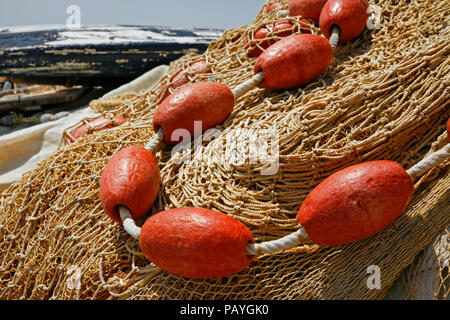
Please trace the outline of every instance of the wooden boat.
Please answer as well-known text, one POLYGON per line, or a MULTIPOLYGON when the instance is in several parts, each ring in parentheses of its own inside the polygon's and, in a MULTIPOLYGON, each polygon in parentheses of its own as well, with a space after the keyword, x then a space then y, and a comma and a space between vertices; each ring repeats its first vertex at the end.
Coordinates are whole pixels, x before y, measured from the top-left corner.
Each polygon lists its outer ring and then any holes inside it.
POLYGON ((69 88, 57 85, 29 85, 22 88, 16 88, 8 90, 4 90, 0 91, 0 114, 11 111, 28 111, 34 109, 30 107, 35 107, 45 105, 59 104, 74 101, 82 96, 88 89, 88 88, 80 86, 69 87, 69 88))
POLYGON ((221 35, 222 30, 212 29, 135 26, 83 26, 77 29, 70 29, 65 26, 32 26, 30 27, 20 27, 0 28, 0 76, 10 77, 31 83, 73 85, 90 85, 117 86, 130 81, 156 66, 167 63, 188 53, 202 53, 208 46, 211 41, 216 39, 221 35))

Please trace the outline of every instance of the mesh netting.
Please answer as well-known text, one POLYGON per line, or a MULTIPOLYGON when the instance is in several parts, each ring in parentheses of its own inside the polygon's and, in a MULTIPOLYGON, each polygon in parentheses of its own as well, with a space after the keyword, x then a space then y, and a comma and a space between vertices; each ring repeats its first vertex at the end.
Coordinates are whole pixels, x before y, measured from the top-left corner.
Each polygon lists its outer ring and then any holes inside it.
MULTIPOLYGON (((85 135, 74 143, 65 143, 51 156, 2 193, 0 199, 0 299, 7 299, 308 299, 365 299, 382 298, 401 273, 432 240, 449 225, 450 176, 448 162, 434 169, 416 183, 416 194, 402 215, 385 230, 367 239, 339 247, 319 247, 313 244, 256 259, 248 268, 233 276, 214 280, 199 280, 177 277, 162 270, 147 261, 140 252, 138 243, 107 217, 100 202, 99 185, 102 169, 113 154, 128 145, 145 145, 153 135, 152 116, 165 90, 171 90, 167 76, 157 87, 111 111, 114 115, 130 119, 125 124, 111 129, 85 135), (368 267, 376 264, 381 269, 381 289, 367 289, 368 267)), ((449 116, 450 53, 450 2, 446 0, 425 0, 407 1, 382 0, 369 2, 382 8, 380 29, 368 30, 352 42, 339 46, 328 72, 304 88, 278 92, 256 88, 238 100, 231 116, 217 128, 221 130, 220 136, 210 142, 203 142, 196 154, 213 155, 227 134, 275 127, 279 140, 279 171, 274 175, 261 175, 259 164, 210 163, 206 161, 178 163, 171 155, 172 147, 166 146, 156 153, 162 176, 160 192, 151 213, 174 207, 195 206, 213 209, 228 214, 248 226, 257 242, 275 239, 293 232, 300 227, 295 217, 300 204, 317 184, 332 173, 349 165, 368 160, 387 159, 398 161, 405 168, 409 168, 432 150, 437 150, 446 143, 445 123, 449 116)), ((185 69, 191 82, 218 81, 233 88, 253 75, 254 58, 248 59, 245 44, 261 26, 281 20, 274 12, 256 16, 252 24, 224 32, 221 38, 213 42, 203 55, 190 54, 172 63, 170 73, 185 69), (189 65, 206 59, 212 72, 197 74, 189 73, 189 65)), ((242 153, 252 146, 244 143, 236 151, 242 153)), ((294 25, 302 18, 290 18, 294 25)), ((313 26, 312 33, 321 32, 313 26)), ((440 274, 436 281, 443 281, 440 274)))
POLYGON ((412 264, 404 270, 388 293, 385 298, 390 299, 449 299, 450 276, 448 267, 449 265, 450 253, 449 249, 450 243, 450 226, 444 232, 440 234, 432 241, 431 245, 419 253, 412 264))
POLYGON ((91 109, 97 112, 103 112, 109 110, 130 100, 135 98, 139 95, 138 94, 129 92, 130 93, 126 93, 113 96, 109 98, 101 98, 90 101, 89 106, 91 109))

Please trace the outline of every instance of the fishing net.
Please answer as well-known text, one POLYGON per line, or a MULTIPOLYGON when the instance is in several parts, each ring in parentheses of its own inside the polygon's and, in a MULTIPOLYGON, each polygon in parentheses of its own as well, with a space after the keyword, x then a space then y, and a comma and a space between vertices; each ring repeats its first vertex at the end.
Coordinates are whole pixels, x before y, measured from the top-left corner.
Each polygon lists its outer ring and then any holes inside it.
POLYGON ((421 251, 410 266, 403 271, 401 275, 392 286, 385 298, 390 299, 449 299, 450 274, 448 270, 450 255, 449 244, 450 246, 450 226, 443 233, 438 235, 427 248, 421 251))
MULTIPOLYGON (((147 261, 140 251, 137 242, 107 217, 100 202, 99 185, 102 170, 110 157, 125 146, 146 144, 153 135, 152 117, 165 92, 172 91, 168 75, 155 88, 105 113, 107 117, 125 117, 130 121, 111 129, 87 134, 73 143, 63 143, 55 153, 2 193, 0 199, 0 299, 346 299, 372 299, 384 297, 393 283, 415 259, 449 224, 449 161, 432 170, 416 183, 416 193, 403 214, 385 230, 365 240, 339 247, 319 247, 313 244, 258 258, 246 269, 233 276, 212 280, 187 279, 169 274, 147 261), (380 288, 368 287, 370 266, 378 266, 381 277, 380 288)), ((208 208, 228 214, 248 226, 257 242, 279 238, 300 228, 295 217, 300 204, 317 184, 332 173, 349 165, 369 160, 386 159, 398 161, 405 168, 409 168, 431 151, 439 149, 446 143, 445 123, 449 116, 450 53, 450 2, 446 0, 385 1, 368 1, 380 9, 380 27, 366 31, 352 42, 339 46, 328 72, 304 88, 281 91, 253 89, 237 101, 232 115, 218 127, 221 133, 209 141, 200 141, 192 158, 214 159, 227 140, 232 140, 225 152, 228 156, 250 154, 260 131, 275 129, 279 153, 277 173, 263 175, 264 161, 180 161, 180 154, 172 154, 173 147, 165 146, 156 153, 162 176, 160 193, 149 215, 172 207, 193 206, 208 208)), ((201 55, 189 54, 171 64, 169 74, 185 69, 190 82, 218 81, 233 88, 252 76, 255 59, 248 59, 246 45, 261 26, 283 20, 274 12, 259 14, 250 25, 228 30, 201 55), (211 72, 196 74, 189 67, 199 60, 207 60, 211 72)), ((432 280, 440 283, 440 298, 449 294, 446 264, 432 280)), ((290 18, 293 24, 300 24, 301 18, 290 18)), ((319 29, 312 27, 312 33, 320 33, 319 29)))
POLYGON ((89 106, 91 109, 97 112, 104 112, 113 108, 121 105, 132 99, 137 98, 138 94, 131 92, 126 92, 128 93, 124 93, 112 96, 113 97, 95 99, 91 101, 90 100, 89 106))

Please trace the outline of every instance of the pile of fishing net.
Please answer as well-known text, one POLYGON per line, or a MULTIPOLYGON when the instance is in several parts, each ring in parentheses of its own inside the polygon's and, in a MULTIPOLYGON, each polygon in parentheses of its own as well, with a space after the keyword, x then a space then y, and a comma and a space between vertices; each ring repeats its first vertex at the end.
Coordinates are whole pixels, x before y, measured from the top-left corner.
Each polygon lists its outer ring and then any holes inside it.
MULTIPOLYGON (((152 120, 155 109, 167 93, 173 91, 169 79, 179 71, 185 69, 189 82, 218 81, 233 88, 252 76, 255 59, 247 57, 254 34, 262 26, 286 19, 263 10, 251 24, 227 31, 201 55, 189 54, 171 64, 169 74, 154 88, 113 109, 105 110, 104 117, 123 117, 129 121, 117 127, 84 135, 72 144, 66 139, 55 153, 0 195, 0 299, 271 299, 382 299, 397 278, 404 277, 405 289, 412 298, 425 282, 438 282, 433 294, 438 298, 448 297, 448 261, 437 256, 428 257, 439 264, 441 270, 431 278, 410 281, 402 272, 412 264, 418 256, 449 224, 450 181, 448 161, 427 174, 415 184, 417 192, 403 214, 385 230, 367 239, 339 247, 321 247, 309 245, 257 258, 248 268, 233 276, 212 280, 201 280, 182 278, 161 270, 143 256, 136 241, 107 217, 100 202, 99 182, 104 165, 115 152, 129 145, 145 145, 153 135, 152 120), (367 283, 369 266, 378 266, 381 273, 381 289, 369 289, 367 283), (189 66, 206 59, 210 72, 197 73, 189 66)), ((231 116, 217 128, 222 132, 213 140, 200 142, 192 158, 202 155, 212 157, 225 138, 235 134, 238 142, 226 151, 231 154, 249 154, 258 130, 276 130, 279 146, 278 169, 274 174, 262 175, 262 163, 223 161, 180 161, 167 144, 156 153, 162 180, 159 195, 149 215, 169 208, 191 206, 207 208, 228 214, 242 222, 251 230, 256 242, 276 239, 299 229, 296 214, 301 203, 317 184, 332 173, 362 161, 384 159, 397 161, 406 169, 446 143, 445 123, 449 117, 450 59, 450 2, 446 0, 380 0, 368 2, 380 9, 380 28, 367 29, 356 39, 337 48, 331 65, 323 76, 303 88, 281 91, 255 88, 239 99, 231 116)), ((297 33, 302 32, 301 17, 289 18, 297 33)), ((320 30, 313 26, 312 32, 320 35, 320 30)))

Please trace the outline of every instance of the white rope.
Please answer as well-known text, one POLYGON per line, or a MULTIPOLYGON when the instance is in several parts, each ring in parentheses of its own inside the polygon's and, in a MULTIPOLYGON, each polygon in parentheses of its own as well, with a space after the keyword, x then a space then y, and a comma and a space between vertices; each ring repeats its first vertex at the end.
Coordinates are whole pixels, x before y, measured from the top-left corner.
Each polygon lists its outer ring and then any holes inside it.
POLYGON ((158 131, 155 136, 152 137, 145 147, 145 149, 146 149, 153 153, 159 146, 162 142, 164 138, 164 131, 162 127, 158 130, 158 131))
POLYGON ((250 243, 248 244, 246 249, 247 255, 251 256, 255 255, 257 256, 265 254, 269 254, 288 249, 294 248, 302 244, 309 239, 309 236, 303 228, 300 229, 282 238, 273 241, 263 242, 258 244, 250 243))
POLYGON ((450 157, 450 142, 441 149, 431 154, 416 164, 407 171, 408 175, 410 176, 413 181, 420 176, 432 168, 438 165, 450 157))
MULTIPOLYGON (((305 230, 301 228, 296 231, 282 238, 276 240, 264 242, 257 244, 251 243, 247 245, 246 251, 247 255, 253 256, 254 255, 259 256, 259 255, 275 253, 276 252, 289 249, 294 248, 304 243, 309 237, 305 230)), ((132 217, 129 209, 126 206, 120 205, 118 207, 120 216, 122 220, 125 231, 131 236, 135 239, 139 240, 139 236, 142 229, 136 225, 132 217)))
POLYGON ((264 75, 263 71, 261 71, 255 75, 251 78, 244 82, 239 85, 232 90, 235 100, 237 99, 246 93, 259 85, 264 79, 264 75))
POLYGON ((133 238, 138 240, 141 230, 141 228, 136 225, 131 215, 130 210, 126 207, 122 205, 119 205, 118 210, 119 208, 119 213, 123 223, 123 226, 126 232, 132 236, 133 238))
POLYGON ((221 68, 224 65, 232 61, 231 57, 228 57, 217 64, 217 68, 221 68))
POLYGON ((289 10, 279 10, 276 15, 278 16, 276 17, 287 17, 289 14, 289 10))
POLYGON ((339 42, 340 30, 339 26, 335 25, 334 24, 331 31, 331 35, 329 41, 330 44, 333 49, 334 50, 337 46, 339 42))

